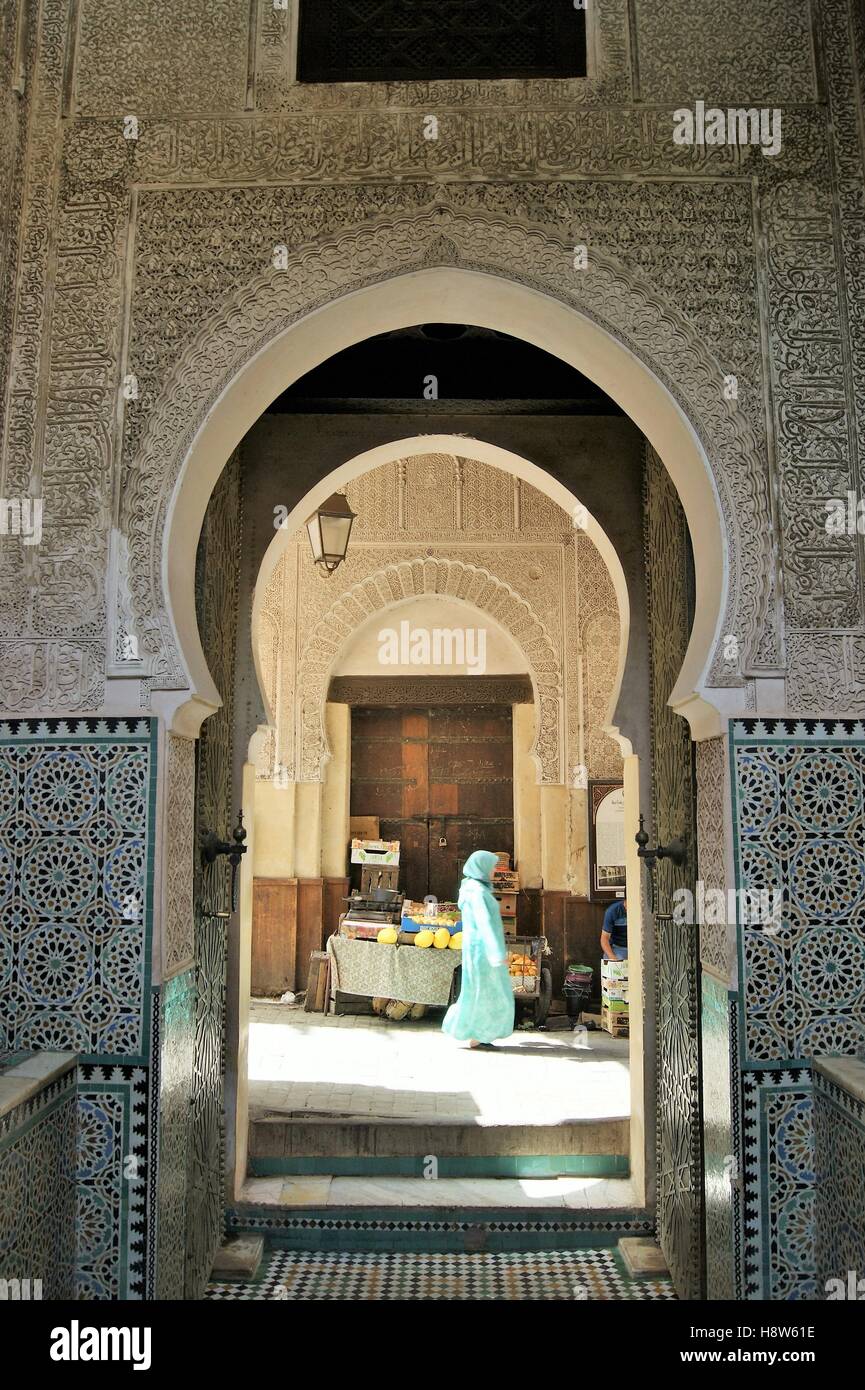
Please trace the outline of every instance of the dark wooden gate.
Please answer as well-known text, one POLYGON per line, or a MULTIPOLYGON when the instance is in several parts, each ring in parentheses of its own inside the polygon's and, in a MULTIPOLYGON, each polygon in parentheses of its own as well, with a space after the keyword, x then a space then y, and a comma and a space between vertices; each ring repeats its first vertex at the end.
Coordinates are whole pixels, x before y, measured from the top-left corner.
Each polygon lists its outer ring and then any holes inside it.
POLYGON ((688 725, 667 703, 683 662, 690 634, 692 608, 689 545, 686 520, 673 484, 657 455, 650 448, 647 458, 646 491, 646 564, 649 605, 653 800, 653 842, 668 844, 674 837, 685 836, 688 844, 688 860, 681 869, 664 860, 655 869, 654 951, 657 1046, 657 1234, 680 1298, 690 1300, 704 1298, 704 1255, 701 1087, 699 937, 697 927, 677 925, 672 918, 673 892, 682 887, 694 892, 696 871, 695 790, 693 746, 688 725))
POLYGON ((457 892, 460 866, 475 849, 513 852, 513 741, 511 708, 494 706, 455 706, 418 708, 354 708, 352 714, 351 815, 378 815, 382 838, 401 841, 400 885, 409 897, 420 901, 429 891, 441 900, 453 900, 457 892))
MULTIPOLYGON (((190 1123, 190 1162, 187 1211, 186 1299, 201 1299, 223 1231, 225 1147, 224 1083, 225 1065, 226 922, 213 915, 226 910, 229 901, 226 866, 222 859, 205 868, 196 852, 194 890, 194 937, 197 997, 194 1065, 190 1123)), ((231 804, 235 650, 240 549, 240 468, 236 455, 225 468, 207 508, 197 555, 196 584, 197 613, 203 651, 224 703, 205 723, 196 751, 196 830, 198 843, 204 830, 213 830, 223 837, 234 823, 231 804)))

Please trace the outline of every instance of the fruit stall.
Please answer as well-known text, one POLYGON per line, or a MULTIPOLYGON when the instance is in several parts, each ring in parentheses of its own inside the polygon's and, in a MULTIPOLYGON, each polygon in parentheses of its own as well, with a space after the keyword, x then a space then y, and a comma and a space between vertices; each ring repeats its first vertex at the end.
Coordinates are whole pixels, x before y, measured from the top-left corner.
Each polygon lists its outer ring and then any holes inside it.
POLYGON ((457 972, 461 962, 461 936, 459 911, 455 904, 424 904, 407 901, 397 894, 385 901, 373 891, 372 895, 353 894, 347 901, 349 910, 341 917, 339 932, 328 940, 327 950, 330 961, 330 1012, 339 1012, 339 994, 372 999, 374 1012, 385 1014, 391 1021, 422 1017, 428 1007, 446 1007, 455 996, 457 972))
MULTIPOLYGON (((328 939, 325 958, 327 983, 317 1007, 339 1014, 351 1001, 370 1000, 373 1012, 395 1022, 423 1018, 429 1008, 445 1009, 459 995, 462 952, 462 923, 458 904, 439 901, 431 894, 422 902, 409 899, 398 889, 400 843, 357 838, 351 840, 351 863, 361 866, 360 885, 345 898, 337 932, 328 939)), ((514 993, 516 1020, 531 1017, 536 1027, 544 1026, 551 1000, 553 979, 544 959, 551 953, 544 937, 516 936, 516 902, 519 880, 507 854, 501 854, 494 875, 494 892, 500 903, 506 935, 508 972, 514 993)))

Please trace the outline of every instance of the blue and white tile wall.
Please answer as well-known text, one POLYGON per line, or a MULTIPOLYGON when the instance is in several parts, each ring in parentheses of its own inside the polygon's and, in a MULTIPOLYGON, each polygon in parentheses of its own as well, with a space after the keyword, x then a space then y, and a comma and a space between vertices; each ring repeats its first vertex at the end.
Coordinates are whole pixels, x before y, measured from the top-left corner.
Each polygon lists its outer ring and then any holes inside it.
POLYGON ((828 1296, 831 1280, 841 1280, 841 1291, 836 1285, 832 1292, 835 1297, 865 1299, 865 1100, 863 1096, 865 1065, 858 1063, 859 1083, 856 1091, 817 1070, 814 1077, 814 1118, 817 1182, 816 1209, 816 1260, 817 1282, 821 1297, 828 1296))
POLYGON ((148 1106, 151 1060, 151 982, 155 795, 157 764, 157 723, 149 718, 95 719, 17 720, 0 724, 0 905, 5 926, 0 974, 0 1014, 5 1030, 0 1049, 65 1050, 79 1053, 78 1196, 77 1292, 84 1298, 141 1298, 149 1295, 153 1264, 146 1187, 155 1160, 148 1106))
POLYGON ((71 1299, 75 1296, 76 1278, 75 1222, 76 1212, 76 1074, 74 1068, 46 1084, 33 1095, 0 1118, 0 1278, 29 1280, 32 1297, 34 1280, 42 1280, 41 1297, 47 1300, 71 1299))
POLYGON ((781 892, 782 910, 777 925, 738 928, 738 1097, 741 1113, 742 1202, 741 1275, 744 1297, 775 1300, 821 1298, 815 1264, 815 1175, 812 1062, 816 1056, 856 1054, 865 1042, 862 995, 865 990, 865 726, 859 721, 745 719, 731 723, 734 843, 737 887, 781 892))

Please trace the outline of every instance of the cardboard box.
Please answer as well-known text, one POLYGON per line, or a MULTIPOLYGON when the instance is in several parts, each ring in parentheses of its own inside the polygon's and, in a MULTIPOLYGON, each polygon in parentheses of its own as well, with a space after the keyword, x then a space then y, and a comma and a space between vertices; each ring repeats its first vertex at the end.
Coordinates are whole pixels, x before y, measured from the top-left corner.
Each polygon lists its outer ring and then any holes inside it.
POLYGON ((601 1020, 603 1029, 615 1037, 629 1037, 629 1015, 618 1012, 611 1012, 605 1008, 602 1012, 601 1020))
POLYGON ((359 838, 353 838, 351 844, 351 863, 382 865, 394 865, 399 863, 400 853, 400 841, 387 842, 380 840, 366 840, 359 838))
POLYGON ((377 841, 380 837, 380 819, 376 816, 357 816, 350 818, 350 836, 352 840, 356 839, 370 841, 377 841))
POLYGON ((628 981, 628 961, 615 961, 604 958, 601 963, 601 970, 602 980, 628 981))

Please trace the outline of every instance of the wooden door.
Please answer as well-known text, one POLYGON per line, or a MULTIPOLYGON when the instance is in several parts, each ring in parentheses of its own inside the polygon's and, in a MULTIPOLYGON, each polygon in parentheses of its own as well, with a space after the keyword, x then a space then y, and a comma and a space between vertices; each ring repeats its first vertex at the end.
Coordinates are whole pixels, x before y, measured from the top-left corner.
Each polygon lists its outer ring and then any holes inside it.
POLYGON ((411 899, 420 900, 429 892, 443 901, 456 898, 461 864, 477 848, 513 853, 513 735, 511 706, 442 706, 422 708, 355 708, 352 712, 351 815, 378 815, 381 837, 401 841, 400 887, 411 899))
POLYGON ((670 708, 667 700, 680 670, 688 644, 692 601, 687 525, 678 495, 659 457, 648 450, 646 488, 647 569, 651 663, 651 706, 653 765, 653 825, 656 842, 667 844, 675 837, 685 837, 690 853, 681 869, 666 859, 655 869, 655 996, 657 1043, 657 1233, 679 1297, 689 1302, 705 1297, 701 1083, 699 934, 695 927, 678 925, 673 919, 672 906, 675 889, 695 890, 695 790, 693 747, 687 723, 670 708))

